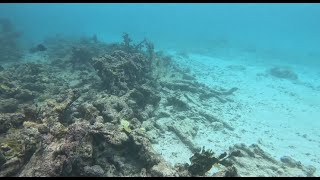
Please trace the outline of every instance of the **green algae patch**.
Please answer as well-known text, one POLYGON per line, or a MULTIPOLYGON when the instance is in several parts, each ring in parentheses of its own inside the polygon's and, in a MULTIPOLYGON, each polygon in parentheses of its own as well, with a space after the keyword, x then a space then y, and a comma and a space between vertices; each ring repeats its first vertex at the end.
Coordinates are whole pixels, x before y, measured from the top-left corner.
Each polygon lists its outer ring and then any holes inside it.
POLYGON ((122 120, 120 121, 120 125, 119 129, 126 132, 131 133, 132 130, 131 130, 129 126, 130 126, 130 122, 126 120, 122 120))

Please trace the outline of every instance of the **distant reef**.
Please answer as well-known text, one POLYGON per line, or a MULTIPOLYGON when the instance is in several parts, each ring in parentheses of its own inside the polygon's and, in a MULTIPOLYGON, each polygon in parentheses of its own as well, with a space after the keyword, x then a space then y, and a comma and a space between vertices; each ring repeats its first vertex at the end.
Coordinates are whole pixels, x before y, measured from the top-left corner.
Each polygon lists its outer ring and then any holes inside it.
POLYGON ((5 62, 14 62, 19 61, 22 56, 22 50, 17 41, 21 34, 21 33, 16 31, 13 25, 9 19, 4 18, 0 18, 0 63, 5 62))

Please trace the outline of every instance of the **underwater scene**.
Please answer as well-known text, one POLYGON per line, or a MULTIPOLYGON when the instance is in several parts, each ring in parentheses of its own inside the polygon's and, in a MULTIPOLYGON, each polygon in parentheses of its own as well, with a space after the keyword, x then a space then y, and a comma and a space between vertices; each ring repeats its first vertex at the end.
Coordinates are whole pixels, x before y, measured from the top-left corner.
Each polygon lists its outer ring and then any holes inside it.
POLYGON ((0 3, 0 177, 58 177, 62 176, 93 177, 188 177, 195 176, 218 177, 315 177, 320 176, 320 23, 320 4, 296 3, 199 3, 52 3, 0 3))

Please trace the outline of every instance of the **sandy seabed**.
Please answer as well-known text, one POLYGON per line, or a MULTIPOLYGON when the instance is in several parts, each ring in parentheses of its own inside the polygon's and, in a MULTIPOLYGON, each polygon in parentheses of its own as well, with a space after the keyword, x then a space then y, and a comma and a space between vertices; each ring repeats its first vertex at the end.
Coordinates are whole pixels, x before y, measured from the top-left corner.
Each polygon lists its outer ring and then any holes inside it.
MULTIPOLYGON (((195 123, 184 124, 184 126, 199 127, 198 133, 192 138, 192 143, 214 149, 218 152, 223 152, 231 146, 237 143, 243 143, 247 145, 253 144, 257 144, 265 151, 278 160, 284 156, 289 156, 297 160, 306 165, 312 165, 318 169, 320 168, 320 159, 319 155, 320 149, 320 135, 318 130, 320 126, 320 122, 318 117, 320 117, 320 72, 315 67, 290 64, 285 62, 276 62, 268 60, 262 61, 254 61, 255 57, 250 55, 232 58, 218 58, 211 56, 199 54, 190 54, 183 56, 174 51, 171 51, 176 63, 182 67, 190 70, 190 73, 195 75, 197 81, 205 84, 210 87, 222 86, 227 89, 237 86, 238 90, 233 94, 232 101, 225 105, 218 104, 212 99, 206 100, 205 104, 202 108, 214 116, 218 116, 235 128, 231 131, 222 127, 208 126, 207 122, 199 121, 195 123), (299 77, 297 81, 288 80, 275 77, 267 73, 269 69, 276 66, 281 66, 290 67, 299 77)), ((179 143, 173 133, 166 133, 154 147, 164 155, 165 159, 173 164, 183 162, 187 163, 188 159, 192 154, 184 144, 179 143)), ((163 119, 163 122, 174 122, 174 119, 163 119)), ((201 100, 195 100, 197 105, 201 104, 201 100)))

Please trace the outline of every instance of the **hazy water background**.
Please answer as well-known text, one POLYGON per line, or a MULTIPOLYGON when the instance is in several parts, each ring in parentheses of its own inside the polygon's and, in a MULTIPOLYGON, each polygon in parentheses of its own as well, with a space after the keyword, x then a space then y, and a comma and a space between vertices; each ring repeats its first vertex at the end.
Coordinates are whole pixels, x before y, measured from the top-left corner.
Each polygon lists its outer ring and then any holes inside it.
POLYGON ((77 35, 92 34, 96 33, 99 38, 108 42, 120 40, 122 32, 129 32, 135 41, 146 37, 154 41, 158 49, 178 49, 186 51, 208 49, 218 46, 224 48, 225 46, 244 49, 253 52, 261 51, 281 55, 288 58, 282 58, 292 62, 297 61, 311 62, 319 58, 320 50, 319 46, 320 38, 320 4, 287 3, 283 4, 262 3, 252 4, 241 3, 209 4, 204 3, 198 4, 194 3, 186 4, 145 3, 121 4, 57 3, 29 4, 0 4, 0 16, 10 18, 17 28, 23 32, 23 42, 28 45, 42 41, 44 37, 51 36, 58 33, 77 35))

